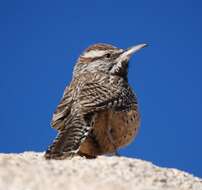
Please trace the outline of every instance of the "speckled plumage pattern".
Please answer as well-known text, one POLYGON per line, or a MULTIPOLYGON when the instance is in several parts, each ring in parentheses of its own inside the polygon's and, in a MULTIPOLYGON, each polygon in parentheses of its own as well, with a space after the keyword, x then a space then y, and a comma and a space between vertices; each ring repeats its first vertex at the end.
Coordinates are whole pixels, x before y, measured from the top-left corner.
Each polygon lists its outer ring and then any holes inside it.
POLYGON ((100 44, 91 47, 86 50, 87 54, 94 57, 80 57, 74 71, 73 79, 69 86, 65 90, 64 94, 52 118, 52 126, 58 130, 58 134, 53 143, 46 152, 45 157, 48 159, 62 159, 77 154, 84 155, 89 158, 97 155, 116 152, 117 149, 130 143, 137 133, 139 127, 140 119, 136 97, 129 85, 127 79, 128 59, 123 61, 123 68, 111 68, 117 66, 116 61, 118 62, 119 57, 123 50, 110 45, 100 44), (110 52, 112 56, 109 59, 103 52, 95 53, 100 50, 102 51, 106 51, 106 54, 110 52), (113 69, 117 73, 109 73, 113 69), (96 55, 100 55, 97 58, 96 55), (108 64, 107 66, 102 64, 108 64))

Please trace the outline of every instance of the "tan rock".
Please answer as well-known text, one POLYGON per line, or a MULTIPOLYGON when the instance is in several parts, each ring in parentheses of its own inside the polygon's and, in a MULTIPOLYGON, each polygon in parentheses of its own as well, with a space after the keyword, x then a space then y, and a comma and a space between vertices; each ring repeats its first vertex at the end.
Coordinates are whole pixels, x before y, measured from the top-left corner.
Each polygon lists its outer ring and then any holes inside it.
POLYGON ((161 168, 156 166, 151 163, 137 159, 122 157, 111 157, 101 156, 96 159, 89 160, 81 157, 76 157, 70 160, 45 160, 43 157, 43 153, 26 152, 21 154, 0 154, 0 190, 202 190, 202 179, 193 176, 185 172, 174 169, 161 168))

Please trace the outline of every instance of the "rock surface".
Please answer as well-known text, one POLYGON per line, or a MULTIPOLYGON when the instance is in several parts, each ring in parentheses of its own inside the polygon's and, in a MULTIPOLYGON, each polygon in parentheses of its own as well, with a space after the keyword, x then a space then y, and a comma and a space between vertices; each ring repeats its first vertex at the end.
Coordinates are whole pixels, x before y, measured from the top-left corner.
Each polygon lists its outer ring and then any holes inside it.
POLYGON ((193 176, 187 173, 174 169, 161 168, 154 165, 152 163, 136 159, 121 157, 111 157, 101 156, 96 159, 88 160, 80 157, 76 157, 70 160, 52 160, 48 161, 44 159, 42 153, 28 152, 20 154, 0 154, 0 190, 131 190, 198 190, 202 190, 202 179, 193 176))

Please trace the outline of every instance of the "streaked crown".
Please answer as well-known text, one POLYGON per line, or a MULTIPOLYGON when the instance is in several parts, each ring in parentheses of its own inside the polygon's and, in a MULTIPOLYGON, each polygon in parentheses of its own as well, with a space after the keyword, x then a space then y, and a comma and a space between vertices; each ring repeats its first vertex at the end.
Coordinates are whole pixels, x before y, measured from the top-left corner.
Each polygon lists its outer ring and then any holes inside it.
POLYGON ((95 44, 87 48, 79 58, 78 62, 79 61, 81 63, 89 63, 94 60, 99 59, 101 59, 107 57, 109 58, 111 53, 112 54, 113 54, 117 52, 118 53, 122 52, 124 51, 114 46, 108 44, 100 43, 99 44, 95 44))

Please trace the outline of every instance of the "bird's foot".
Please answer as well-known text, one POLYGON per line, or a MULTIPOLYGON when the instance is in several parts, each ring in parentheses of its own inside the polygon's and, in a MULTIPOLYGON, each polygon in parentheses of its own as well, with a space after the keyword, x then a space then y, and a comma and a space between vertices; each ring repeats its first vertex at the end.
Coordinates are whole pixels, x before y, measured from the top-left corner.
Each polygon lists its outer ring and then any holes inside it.
POLYGON ((83 153, 79 151, 78 154, 79 156, 84 157, 88 159, 94 159, 98 156, 94 155, 90 155, 83 153))
POLYGON ((71 159, 77 154, 74 152, 61 152, 63 153, 60 152, 56 153, 52 153, 48 151, 47 150, 44 156, 46 160, 54 159, 57 160, 63 160, 69 158, 67 159, 71 159))

